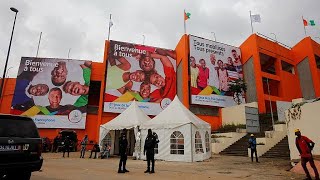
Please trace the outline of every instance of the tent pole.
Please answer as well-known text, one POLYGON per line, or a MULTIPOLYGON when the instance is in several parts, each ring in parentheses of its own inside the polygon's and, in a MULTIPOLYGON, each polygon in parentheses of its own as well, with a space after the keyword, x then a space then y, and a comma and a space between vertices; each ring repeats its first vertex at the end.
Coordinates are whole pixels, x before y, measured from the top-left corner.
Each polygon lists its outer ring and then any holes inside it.
POLYGON ((192 131, 192 123, 190 123, 190 127, 191 137, 191 162, 193 162, 193 143, 192 142, 193 138, 192 131))

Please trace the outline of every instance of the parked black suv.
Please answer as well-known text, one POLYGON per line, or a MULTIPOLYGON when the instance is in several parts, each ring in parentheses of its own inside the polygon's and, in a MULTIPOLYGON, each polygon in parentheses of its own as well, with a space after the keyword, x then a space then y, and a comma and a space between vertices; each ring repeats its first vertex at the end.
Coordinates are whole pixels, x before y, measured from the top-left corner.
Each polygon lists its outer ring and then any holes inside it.
POLYGON ((43 159, 41 155, 42 147, 42 140, 39 135, 37 128, 35 124, 31 118, 19 116, 8 115, 4 115, 0 114, 0 179, 12 179, 19 180, 30 179, 31 172, 40 170, 43 162, 43 159))

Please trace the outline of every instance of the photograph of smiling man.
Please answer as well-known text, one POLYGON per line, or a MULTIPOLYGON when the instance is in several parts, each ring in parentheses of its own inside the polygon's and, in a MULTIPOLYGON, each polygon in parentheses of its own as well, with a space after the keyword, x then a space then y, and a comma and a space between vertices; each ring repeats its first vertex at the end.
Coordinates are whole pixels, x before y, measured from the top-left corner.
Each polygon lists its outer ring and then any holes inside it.
POLYGON ((21 115, 25 115, 33 118, 38 128, 67 128, 84 129, 85 125, 91 72, 91 61, 85 61, 66 59, 23 57, 20 64, 13 100, 11 106, 11 114, 21 115))
POLYGON ((110 46, 108 59, 105 95, 104 111, 107 112, 121 113, 130 105, 133 100, 137 101, 140 108, 148 115, 158 115, 171 102, 176 94, 176 51, 159 48, 122 42, 110 41, 110 46))

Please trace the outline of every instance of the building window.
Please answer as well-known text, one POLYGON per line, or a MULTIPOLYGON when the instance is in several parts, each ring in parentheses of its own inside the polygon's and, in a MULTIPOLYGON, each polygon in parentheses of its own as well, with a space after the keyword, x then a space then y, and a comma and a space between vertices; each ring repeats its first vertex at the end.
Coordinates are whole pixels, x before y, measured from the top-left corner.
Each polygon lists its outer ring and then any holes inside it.
POLYGON ((210 137, 208 131, 206 131, 205 138, 206 152, 209 152, 210 150, 210 138, 209 140, 210 137))
POLYGON ((196 130, 195 137, 195 150, 196 154, 203 153, 203 149, 201 135, 198 130, 197 132, 196 130))
POLYGON ((103 146, 107 144, 107 146, 110 146, 110 148, 112 144, 111 135, 109 132, 104 139, 102 144, 103 146))
POLYGON ((315 56, 316 64, 318 69, 320 69, 320 57, 316 55, 315 56))
POLYGON ((184 138, 183 134, 179 131, 175 131, 171 134, 170 141, 170 154, 179 154, 183 155, 184 153, 184 138))
POLYGON ((294 70, 294 66, 293 65, 288 63, 284 61, 281 61, 282 70, 288 72, 292 74, 295 74, 294 70))
POLYGON ((275 66, 276 58, 262 53, 260 53, 260 59, 261 71, 271 74, 272 74, 276 75, 276 71, 275 66))
POLYGON ((272 79, 270 79, 263 77, 262 80, 263 82, 263 86, 264 94, 274 96, 279 97, 279 92, 280 82, 276 80, 272 79))
POLYGON ((90 81, 89 93, 88 100, 88 105, 91 106, 99 106, 100 94, 101 85, 101 81, 90 81))
POLYGON ((90 81, 89 94, 88 99, 88 103, 87 110, 88 114, 98 114, 99 105, 100 97, 101 82, 99 81, 90 81))
MULTIPOLYGON (((158 147, 159 143, 156 143, 154 150, 154 153, 157 154, 158 154, 158 147)), ((156 133, 153 131, 156 135, 158 137, 157 133, 156 133)))

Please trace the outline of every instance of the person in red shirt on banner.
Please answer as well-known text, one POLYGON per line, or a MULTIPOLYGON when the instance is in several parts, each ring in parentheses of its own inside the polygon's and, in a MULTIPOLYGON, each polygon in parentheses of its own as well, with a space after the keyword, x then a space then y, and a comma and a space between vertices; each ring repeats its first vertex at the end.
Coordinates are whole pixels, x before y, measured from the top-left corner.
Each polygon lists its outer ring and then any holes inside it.
POLYGON ((208 84, 209 74, 209 68, 206 67, 206 63, 204 59, 200 59, 199 62, 200 63, 199 70, 198 80, 197 84, 198 88, 202 90, 206 88, 208 84))
POLYGON ((150 55, 153 59, 159 59, 162 63, 165 76, 165 78, 164 78, 154 70, 150 73, 150 83, 156 86, 158 89, 154 91, 151 95, 151 102, 157 102, 162 99, 164 98, 168 98, 172 100, 174 99, 176 92, 176 73, 173 65, 168 57, 168 56, 174 59, 176 59, 176 55, 174 51, 159 49, 155 50, 157 52, 150 55))
POLYGON ((307 168, 306 164, 309 162, 314 171, 316 180, 319 180, 319 174, 314 162, 313 157, 311 151, 313 150, 315 143, 305 136, 302 136, 300 131, 301 130, 297 129, 295 131, 296 138, 296 142, 295 143, 298 150, 300 154, 301 160, 301 164, 304 170, 307 177, 306 179, 312 179, 307 168))

